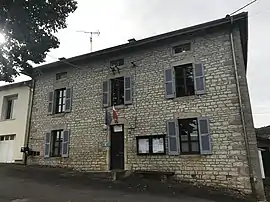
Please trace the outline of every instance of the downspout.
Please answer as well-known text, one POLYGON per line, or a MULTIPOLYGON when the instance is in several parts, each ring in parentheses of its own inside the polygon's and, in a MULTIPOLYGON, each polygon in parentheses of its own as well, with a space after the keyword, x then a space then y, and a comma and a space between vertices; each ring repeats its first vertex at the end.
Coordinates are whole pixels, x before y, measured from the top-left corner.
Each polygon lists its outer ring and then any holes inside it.
MULTIPOLYGON (((32 78, 33 79, 32 81, 30 99, 29 105, 29 109, 27 117, 27 127, 26 132, 27 130, 26 135, 27 133, 26 142, 26 147, 29 148, 30 133, 31 129, 32 112, 34 96, 35 86, 35 80, 36 79, 32 78)), ((26 153, 24 155, 24 164, 26 167, 27 163, 27 159, 28 157, 26 153)))
POLYGON ((233 38, 233 17, 229 15, 227 16, 230 17, 231 26, 230 33, 230 38, 232 53, 234 70, 235 72, 236 83, 238 98, 240 107, 240 111, 241 121, 243 126, 243 130, 245 146, 246 151, 247 155, 248 167, 250 179, 251 186, 253 195, 257 198, 257 197, 254 179, 254 175, 252 167, 251 156, 249 142, 249 138, 247 133, 246 126, 243 109, 243 105, 241 93, 240 88, 239 76, 237 66, 235 51, 235 48, 233 38))

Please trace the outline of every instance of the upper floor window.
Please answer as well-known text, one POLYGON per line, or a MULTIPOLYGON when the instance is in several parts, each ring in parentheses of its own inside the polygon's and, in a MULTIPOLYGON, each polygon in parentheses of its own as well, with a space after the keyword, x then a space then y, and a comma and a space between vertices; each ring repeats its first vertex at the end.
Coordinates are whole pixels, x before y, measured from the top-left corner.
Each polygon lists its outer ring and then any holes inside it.
POLYGON ((124 77, 120 77, 111 79, 103 82, 103 105, 104 107, 118 105, 128 104, 132 104, 132 81, 130 76, 126 76, 124 77))
POLYGON ((183 65, 185 66, 181 66, 175 67, 175 81, 176 97, 178 97, 194 95, 195 91, 194 90, 194 80, 193 69, 192 65, 183 65))
POLYGON ((60 113, 69 112, 71 111, 72 99, 72 88, 60 88, 62 89, 57 89, 53 91, 49 92, 48 99, 48 113, 51 114, 56 114, 60 113))
POLYGON ((123 58, 121 59, 114 60, 110 62, 110 66, 120 66, 124 65, 124 59, 123 58))
POLYGON ((174 54, 183 53, 191 50, 191 44, 190 43, 186 43, 184 44, 178 45, 173 47, 173 52, 174 54))
POLYGON ((4 97, 2 109, 2 118, 3 120, 14 119, 15 117, 15 107, 18 96, 19 95, 14 95, 12 96, 8 96, 4 97))
POLYGON ((204 94, 206 90, 205 87, 205 80, 204 69, 203 65, 199 63, 200 64, 194 64, 182 65, 178 66, 168 69, 165 70, 165 81, 164 79, 165 85, 165 97, 168 98, 174 98, 179 97, 188 96, 196 94, 196 95, 200 95, 204 94))
POLYGON ((124 104, 124 77, 118 77, 120 78, 111 79, 111 104, 112 106, 116 105, 120 105, 124 104))
POLYGON ((59 72, 61 73, 57 73, 56 76, 56 80, 58 80, 63 79, 67 77, 67 72, 59 72))
POLYGON ((55 113, 60 113, 65 112, 66 100, 66 88, 62 88, 64 89, 58 89, 55 91, 56 97, 55 109, 55 113))

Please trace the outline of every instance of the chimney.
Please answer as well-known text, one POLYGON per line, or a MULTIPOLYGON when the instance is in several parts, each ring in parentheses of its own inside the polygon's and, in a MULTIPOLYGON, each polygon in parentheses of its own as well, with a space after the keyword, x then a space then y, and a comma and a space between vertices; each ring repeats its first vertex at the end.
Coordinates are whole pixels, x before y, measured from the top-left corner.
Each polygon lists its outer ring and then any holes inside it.
POLYGON ((133 43, 136 42, 136 39, 133 38, 128 40, 129 43, 133 43))

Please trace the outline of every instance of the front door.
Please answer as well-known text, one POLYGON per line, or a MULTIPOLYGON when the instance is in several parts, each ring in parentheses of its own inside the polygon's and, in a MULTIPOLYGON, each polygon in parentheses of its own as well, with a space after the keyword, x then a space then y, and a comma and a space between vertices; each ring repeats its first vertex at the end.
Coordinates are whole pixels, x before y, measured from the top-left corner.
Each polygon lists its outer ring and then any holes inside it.
POLYGON ((124 170, 124 125, 113 125, 115 126, 111 126, 111 135, 110 140, 111 138, 110 155, 110 168, 111 170, 115 169, 119 169, 124 170))
POLYGON ((264 168, 265 175, 266 177, 270 177, 270 152, 269 148, 264 148, 265 150, 266 151, 262 151, 262 156, 264 168))

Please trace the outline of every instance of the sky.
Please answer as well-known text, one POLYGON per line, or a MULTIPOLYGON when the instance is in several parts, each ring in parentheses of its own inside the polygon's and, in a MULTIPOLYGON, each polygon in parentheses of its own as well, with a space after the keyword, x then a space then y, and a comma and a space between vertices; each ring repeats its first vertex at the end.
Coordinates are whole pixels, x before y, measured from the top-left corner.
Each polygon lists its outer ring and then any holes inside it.
MULTIPOLYGON (((95 51, 114 46, 126 43, 128 39, 134 38, 138 40, 155 35, 164 33, 220 18, 222 18, 252 1, 250 0, 166 0, 77 0, 78 4, 78 9, 68 17, 67 22, 68 28, 61 30, 55 35, 60 39, 60 47, 51 51, 46 58, 46 62, 53 62, 62 57, 67 58, 91 52, 90 49, 89 35, 78 31, 100 31, 100 36, 93 35, 93 51, 95 51)), ((255 127, 270 125, 270 70, 268 66, 270 63, 270 42, 269 38, 270 34, 270 0, 258 0, 253 4, 241 11, 249 11, 249 37, 248 70, 247 76, 248 80, 255 127)), ((24 75, 16 78, 16 82, 30 79, 24 75)), ((6 83, 0 82, 0 86, 6 83)))

